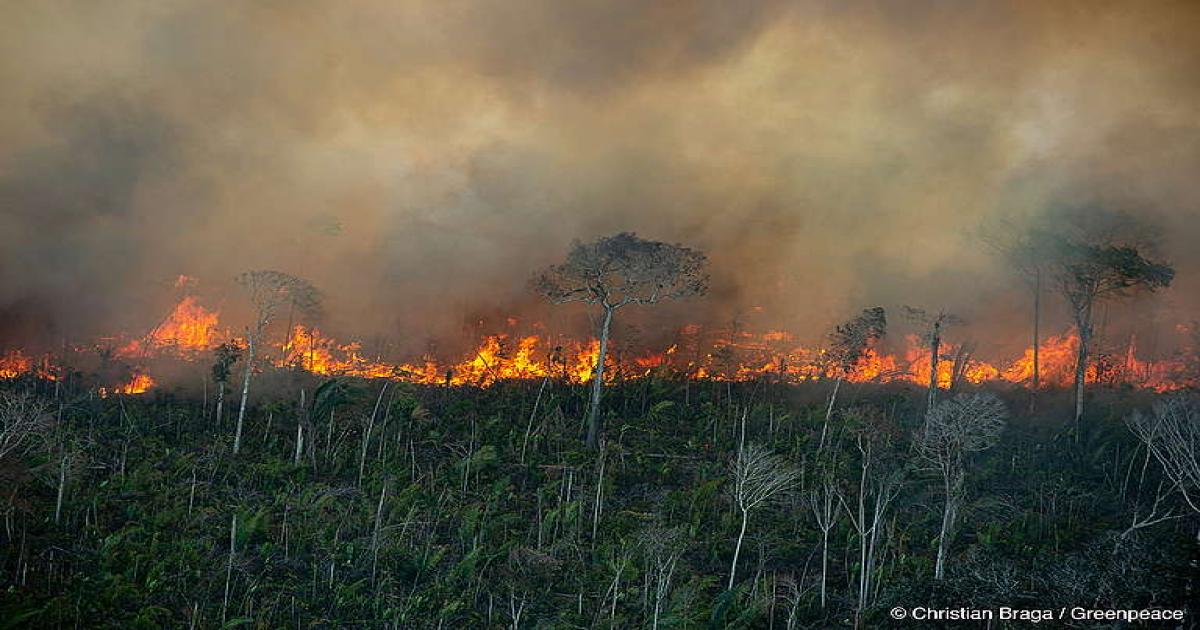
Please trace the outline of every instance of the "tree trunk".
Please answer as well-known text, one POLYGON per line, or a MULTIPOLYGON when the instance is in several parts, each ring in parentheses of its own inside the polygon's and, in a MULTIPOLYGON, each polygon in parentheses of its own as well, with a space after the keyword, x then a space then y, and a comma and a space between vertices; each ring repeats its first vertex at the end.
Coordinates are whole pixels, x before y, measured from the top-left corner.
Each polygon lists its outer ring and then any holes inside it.
POLYGON ((606 305, 600 331, 600 343, 596 366, 593 375, 591 398, 588 414, 588 429, 586 444, 589 448, 597 448, 600 431, 600 419, 599 408, 603 384, 603 371, 606 358, 609 333, 614 309, 606 305))
POLYGON ((226 382, 220 381, 218 384, 218 389, 215 413, 215 418, 219 428, 223 423, 223 406, 226 382))
POLYGON ((60 460, 59 482, 57 490, 56 505, 54 517, 54 522, 57 526, 60 522, 60 518, 65 496, 65 486, 67 479, 68 455, 65 451, 60 460))
POLYGON ((930 339, 931 363, 930 367, 931 371, 928 394, 927 407, 927 411, 932 409, 936 401, 936 394, 938 386, 938 375, 940 344, 940 323, 934 322, 930 339))
POLYGON ((246 367, 243 382, 242 393, 235 431, 235 438, 233 448, 233 454, 236 455, 240 452, 241 441, 243 430, 244 420, 253 368, 256 334, 252 334, 248 336, 248 347, 246 359, 246 367))
POLYGON ((1074 419, 1077 429, 1081 421, 1084 411, 1084 399, 1087 364, 1091 334, 1090 309, 1077 310, 1076 319, 1079 340, 1077 358, 1075 369, 1075 380, 1074 384, 1075 396, 1075 408, 1074 419))
POLYGON ((1029 410, 1031 413, 1035 411, 1037 395, 1040 388, 1040 305, 1041 283, 1041 270, 1036 270, 1035 277, 1033 303, 1033 360, 1032 387, 1029 410))
POLYGON ((828 556, 828 545, 829 529, 824 529, 822 535, 822 560, 821 571, 820 594, 821 609, 826 608, 827 594, 827 578, 828 556))
POLYGON ((735 547, 735 551, 731 565, 731 573, 728 587, 729 591, 733 589, 736 575, 736 569, 740 553, 740 549, 742 545, 747 526, 748 518, 748 511, 743 508, 742 513, 743 517, 740 532, 735 547))
POLYGON ((951 535, 955 524, 957 512, 957 504, 956 491, 952 489, 950 483, 947 481, 945 502, 935 568, 935 579, 940 581, 944 579, 945 564, 951 535))
POLYGON ((843 375, 839 375, 836 381, 832 392, 831 393, 825 416, 819 445, 819 449, 824 447, 826 440, 828 426, 840 387, 844 379, 843 375))

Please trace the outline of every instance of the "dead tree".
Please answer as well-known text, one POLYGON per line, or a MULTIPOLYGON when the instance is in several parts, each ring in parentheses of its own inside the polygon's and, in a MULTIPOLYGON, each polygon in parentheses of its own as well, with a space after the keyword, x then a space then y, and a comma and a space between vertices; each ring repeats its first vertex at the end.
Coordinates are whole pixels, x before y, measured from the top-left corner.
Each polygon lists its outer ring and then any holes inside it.
POLYGON ((928 345, 930 353, 930 378, 927 397, 927 411, 933 408, 936 402, 936 396, 938 385, 941 341, 944 327, 963 323, 962 318, 944 311, 932 312, 909 306, 904 306, 907 318, 923 328, 922 338, 928 345))
POLYGON ((836 483, 830 463, 822 471, 817 487, 809 491, 807 499, 817 525, 821 532, 821 574, 819 586, 820 604, 821 608, 825 608, 827 601, 828 554, 830 533, 836 525, 840 516, 840 512, 837 508, 837 496, 836 483))
POLYGON ((1200 404, 1196 400, 1182 396, 1172 396, 1157 401, 1149 415, 1136 410, 1129 419, 1129 426, 1159 463, 1167 477, 1173 482, 1189 508, 1200 515, 1200 404))
POLYGON ((733 497, 742 517, 740 530, 735 546, 735 550, 731 564, 728 588, 732 591, 735 581, 737 564, 747 528, 750 512, 763 505, 781 493, 791 488, 800 477, 800 472, 781 457, 773 455, 767 448, 754 444, 741 447, 730 465, 733 482, 733 497))
POLYGON ((1105 242, 1060 238, 1057 242, 1056 254, 1053 260, 1055 278, 1060 291, 1068 305, 1078 336, 1078 344, 1074 380, 1075 408, 1074 419, 1077 425, 1083 416, 1086 375, 1090 346, 1094 331, 1092 326, 1094 307, 1101 301, 1112 298, 1126 296, 1140 289, 1151 291, 1169 286, 1174 276, 1174 269, 1168 265, 1146 259, 1136 247, 1105 242))
POLYGON ((643 553, 645 566, 644 571, 646 594, 650 597, 651 619, 650 627, 656 630, 672 589, 674 575, 681 557, 686 548, 686 534, 682 528, 664 528, 659 525, 652 525, 642 532, 640 543, 643 553))
POLYGON ((915 441, 918 453, 937 470, 941 477, 944 495, 944 507, 935 568, 935 579, 943 580, 948 549, 953 536, 958 514, 965 499, 966 458, 971 453, 985 450, 995 444, 1008 416, 1004 403, 993 394, 987 393, 960 394, 939 403, 926 414, 924 425, 915 441))
POLYGON ((19 453, 28 446, 30 441, 44 434, 49 426, 49 404, 28 392, 18 393, 0 389, 0 461, 12 453, 19 453))
POLYGON ((255 313, 254 323, 247 329, 247 340, 246 361, 240 405, 236 425, 233 451, 235 455, 239 453, 249 389, 254 367, 256 349, 262 342, 268 326, 283 306, 290 306, 305 315, 315 316, 320 310, 320 297, 316 289, 305 280, 277 271, 250 271, 239 275, 237 280, 247 291, 255 313))
POLYGON ((885 335, 887 323, 885 310, 881 307, 873 307, 863 310, 861 314, 837 326, 830 336, 830 355, 835 373, 835 384, 828 403, 821 434, 820 447, 825 445, 829 424, 839 390, 843 382, 869 347, 885 335))
POLYGON ((642 239, 631 233, 621 233, 586 243, 575 241, 564 263, 547 268, 534 276, 532 283, 534 289, 555 303, 581 302, 600 306, 601 318, 598 326, 599 352, 592 378, 590 404, 587 414, 587 446, 597 448, 601 428, 599 406, 602 392, 604 364, 607 354, 612 320, 616 310, 630 304, 652 304, 665 299, 675 299, 701 295, 708 290, 707 257, 701 252, 678 245, 642 239))
POLYGON ((848 517, 859 543, 858 574, 858 588, 855 626, 859 625, 863 613, 870 604, 876 588, 877 559, 886 540, 884 536, 889 511, 904 482, 904 466, 888 457, 895 429, 885 424, 885 419, 868 408, 858 408, 847 414, 847 423, 851 428, 857 453, 858 477, 856 485, 847 490, 854 493, 848 497, 838 488, 838 501, 848 517))

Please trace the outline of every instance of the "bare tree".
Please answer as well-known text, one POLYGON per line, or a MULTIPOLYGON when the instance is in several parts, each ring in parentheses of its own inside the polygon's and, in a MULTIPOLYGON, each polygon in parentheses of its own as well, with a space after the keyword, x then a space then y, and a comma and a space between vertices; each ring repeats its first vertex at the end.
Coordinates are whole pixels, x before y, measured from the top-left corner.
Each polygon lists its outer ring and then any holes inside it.
POLYGON ((686 547, 686 534, 682 528, 664 528, 657 524, 649 527, 641 533, 640 544, 643 552, 645 567, 646 590, 651 600, 651 629, 657 629, 665 606, 670 595, 674 576, 678 563, 686 547))
POLYGON ((935 579, 943 580, 948 547, 954 532, 957 516, 965 498, 966 456, 970 453, 984 450, 994 445, 1004 427, 1008 412, 1003 402, 992 393, 958 394, 938 404, 926 414, 924 426, 916 438, 917 452, 936 468, 941 475, 945 500, 935 570, 935 579))
POLYGON ((838 488, 838 500, 847 515, 859 542, 858 577, 858 592, 856 610, 856 627, 870 602, 875 591, 877 566, 876 560, 885 541, 884 532, 889 511, 902 486, 904 469, 888 457, 895 429, 888 425, 885 417, 870 408, 861 407, 849 410, 846 416, 847 423, 854 435, 859 472, 852 505, 838 488))
POLYGON ((564 263, 552 266, 536 274, 532 281, 533 288, 555 303, 580 302, 597 305, 601 308, 601 319, 598 326, 600 347, 595 369, 592 375, 592 387, 587 419, 587 446, 597 448, 600 430, 599 405, 602 393, 604 364, 607 354, 611 325, 615 311, 629 304, 652 304, 664 299, 677 299, 705 294, 708 285, 707 260, 704 253, 681 246, 642 239, 631 233, 621 233, 588 243, 575 242, 564 263))
POLYGON ((1171 396, 1155 402, 1151 414, 1135 411, 1128 420, 1129 426, 1159 463, 1167 477, 1172 481, 1191 510, 1200 514, 1200 404, 1194 399, 1182 396, 1171 396))
POLYGON ((282 307, 289 306, 306 315, 314 316, 320 311, 320 297, 316 289, 307 281, 281 272, 268 270, 244 272, 236 280, 246 289, 255 312, 254 322, 247 330, 246 364, 239 410, 236 426, 233 454, 239 453, 250 384, 254 368, 256 347, 261 344, 267 328, 282 307))
POLYGON ((940 359, 940 350, 943 328, 949 325, 962 324, 963 320, 957 316, 944 311, 932 312, 909 306, 904 306, 905 312, 908 319, 923 327, 923 337, 930 349, 930 378, 927 397, 927 410, 932 409, 936 402, 940 359))
POLYGON ((813 513, 817 525, 821 532, 821 573, 819 589, 821 607, 826 608, 827 596, 828 555, 830 533, 836 525, 840 515, 836 502, 837 496, 836 483, 831 466, 823 470, 817 487, 810 491, 807 496, 809 506, 813 513))
POLYGON ((735 581, 737 564, 747 528, 750 512, 766 503, 793 486, 800 476, 800 472, 781 457, 774 455, 765 447, 755 444, 750 444, 740 448, 730 466, 733 479, 733 497, 742 517, 741 528, 737 540, 730 571, 729 589, 733 588, 735 581))
POLYGON ((843 382, 869 347, 886 333, 887 320, 885 310, 881 307, 873 307, 864 310, 857 316, 837 326, 830 336, 831 347, 829 352, 835 372, 835 384, 828 403, 821 434, 820 447, 825 445, 829 423, 840 387, 843 382))
POLYGON ((0 461, 11 453, 16 453, 27 447, 30 440, 44 434, 49 424, 48 403, 28 392, 18 393, 6 390, 0 390, 0 461))

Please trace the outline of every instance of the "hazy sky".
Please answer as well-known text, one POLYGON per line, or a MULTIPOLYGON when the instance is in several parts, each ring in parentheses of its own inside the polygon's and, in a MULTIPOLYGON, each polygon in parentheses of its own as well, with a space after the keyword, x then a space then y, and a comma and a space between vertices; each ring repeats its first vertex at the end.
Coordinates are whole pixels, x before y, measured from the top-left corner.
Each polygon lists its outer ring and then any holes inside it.
POLYGON ((1200 5, 1194 2, 752 2, 541 1, 123 2, 0 0, 0 335, 80 336, 151 325, 174 296, 171 284, 179 273, 197 277, 206 300, 233 315, 240 298, 230 280, 246 268, 273 268, 308 277, 327 294, 330 328, 361 336, 383 334, 416 344, 460 334, 464 322, 495 312, 554 318, 526 290, 530 272, 563 256, 571 240, 627 230, 704 249, 713 261, 714 291, 708 300, 658 312, 664 327, 688 320, 725 321, 758 305, 758 322, 817 339, 829 324, 868 305, 909 303, 961 311, 978 326, 1025 325, 1024 296, 970 232, 990 216, 1039 214, 1062 204, 1122 209, 1163 227, 1163 255, 1178 266, 1178 284, 1151 304, 1169 324, 1197 317, 1200 161, 1200 5))

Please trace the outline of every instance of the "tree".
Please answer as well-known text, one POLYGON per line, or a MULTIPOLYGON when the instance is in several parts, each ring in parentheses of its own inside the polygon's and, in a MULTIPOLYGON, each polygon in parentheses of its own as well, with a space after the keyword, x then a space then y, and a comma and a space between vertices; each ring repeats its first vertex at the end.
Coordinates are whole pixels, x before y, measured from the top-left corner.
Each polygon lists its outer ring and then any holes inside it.
POLYGON ((1075 407, 1074 420, 1079 423, 1083 415, 1086 374, 1090 345, 1094 332, 1092 324, 1094 308, 1097 303, 1106 299, 1126 296, 1140 289, 1151 291, 1169 286, 1174 276, 1174 269, 1166 264, 1152 261, 1144 257, 1136 247, 1105 242, 1085 241, 1064 237, 1057 240, 1056 253, 1053 261, 1055 278, 1060 291, 1067 303, 1078 334, 1078 344, 1074 380, 1075 407))
POLYGON ((840 515, 835 501, 837 497, 836 481, 832 462, 828 462, 821 467, 819 480, 816 488, 809 491, 807 498, 809 506, 813 513, 817 525, 821 532, 821 574, 819 587, 820 605, 823 610, 827 605, 827 595, 828 555, 830 533, 836 525, 840 515))
POLYGON ((962 319, 956 315, 941 311, 935 313, 909 306, 905 306, 906 317, 924 328, 923 336, 930 349, 930 378, 927 397, 927 411, 933 408, 936 402, 936 394, 938 387, 941 337, 943 327, 963 323, 962 319))
POLYGON ((1032 297, 1032 367, 1029 408, 1031 412, 1036 408, 1036 399, 1040 386, 1040 328, 1041 298, 1044 283, 1049 271, 1049 261, 1053 258, 1054 240, 1050 234, 1038 227, 1021 228, 1011 223, 1003 222, 986 226, 981 233, 981 239, 999 253, 1012 270, 1017 273, 1028 286, 1032 297))
POLYGON ((881 307, 873 307, 863 310, 861 314, 837 326, 830 336, 830 349, 829 353, 835 372, 835 384, 826 410, 820 442, 821 447, 825 445, 830 420, 841 384, 852 371, 859 360, 870 346, 885 335, 887 323, 885 310, 881 307))
POLYGON ((708 290, 707 257, 701 252, 678 245, 643 239, 632 233, 621 233, 588 243, 574 242, 565 262, 548 268, 536 274, 532 282, 534 289, 555 303, 580 302, 600 306, 601 318, 598 327, 600 345, 592 382, 591 397, 587 417, 588 432, 586 442, 590 448, 597 448, 601 428, 599 410, 603 384, 603 374, 613 317, 617 310, 629 304, 652 304, 665 299, 677 299, 702 295, 708 290))
POLYGON ((948 547, 954 532, 957 516, 965 498, 966 456, 970 453, 985 450, 995 444, 1009 415, 1004 403, 992 393, 972 393, 957 395, 939 403, 926 414, 924 425, 916 439, 918 453, 936 468, 942 479, 945 500, 935 570, 935 579, 943 580, 948 547))
POLYGON ((48 403, 28 392, 18 393, 6 390, 0 390, 0 460, 4 459, 8 454, 20 452, 27 444, 29 440, 43 434, 49 425, 48 403))
POLYGON ((800 478, 800 472, 780 457, 774 455, 766 448, 754 443, 740 448, 731 465, 731 472, 733 479, 733 497, 742 517, 740 531, 736 543, 730 571, 729 590, 733 588, 735 581, 737 564, 748 523, 749 513, 791 487, 800 478))
POLYGON ((262 270, 246 272, 237 277, 237 282, 245 288, 255 312, 254 322, 247 330, 246 364, 239 410, 236 426, 233 453, 239 454, 250 384, 254 368, 256 346, 260 344, 268 326, 282 306, 290 306, 303 314, 314 316, 320 311, 320 297, 318 292, 308 281, 277 271, 262 270))
POLYGON ((1190 509, 1200 515, 1200 404, 1196 400, 1182 396, 1172 396, 1156 401, 1150 415, 1136 410, 1129 419, 1128 425, 1159 463, 1167 477, 1175 486, 1190 509))
POLYGON ((212 374, 218 388, 215 412, 215 417, 218 425, 223 424, 223 409, 226 386, 233 370, 233 365, 239 360, 241 353, 241 348, 236 342, 228 341, 217 346, 214 350, 214 363, 212 367, 212 374))
POLYGON ((847 515, 851 526, 859 541, 858 576, 858 588, 855 626, 859 626, 864 612, 878 589, 876 584, 877 560, 886 541, 885 530, 892 504, 900 492, 904 479, 904 465, 896 459, 893 447, 897 430, 886 415, 871 407, 854 407, 843 414, 846 426, 854 438, 854 445, 857 452, 858 476, 856 487, 846 489, 845 494, 855 493, 850 498, 854 503, 853 508, 841 488, 837 488, 839 503, 847 515))

